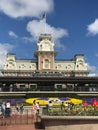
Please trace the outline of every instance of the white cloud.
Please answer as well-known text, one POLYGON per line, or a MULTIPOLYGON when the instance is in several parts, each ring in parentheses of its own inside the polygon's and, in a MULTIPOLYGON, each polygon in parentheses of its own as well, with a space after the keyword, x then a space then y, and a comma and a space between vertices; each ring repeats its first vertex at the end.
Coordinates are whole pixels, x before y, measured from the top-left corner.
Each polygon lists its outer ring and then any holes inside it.
POLYGON ((95 19, 95 21, 93 23, 89 24, 87 28, 88 32, 87 35, 89 35, 94 36, 98 34, 98 19, 95 19))
POLYGON ((88 63, 88 69, 90 72, 88 76, 98 76, 98 68, 95 66, 90 66, 88 63))
POLYGON ((55 47, 59 49, 66 50, 66 46, 62 44, 61 44, 59 40, 56 40, 55 43, 56 43, 55 47))
POLYGON ((29 42, 33 42, 34 41, 33 37, 22 37, 22 38, 26 43, 29 42))
POLYGON ((65 36, 68 36, 68 31, 66 29, 58 28, 53 27, 46 23, 42 20, 40 21, 35 20, 28 22, 27 27, 27 31, 31 34, 35 41, 38 40, 39 35, 42 34, 46 33, 47 34, 51 34, 53 38, 54 42, 58 47, 62 48, 63 44, 62 46, 60 42, 60 38, 61 38, 65 36))
MULTIPOLYGON (((53 11, 54 7, 54 0, 0 0, 0 12, 2 12, 10 17, 15 18, 31 17, 35 17, 40 18, 41 16, 44 12, 49 13, 53 11)), ((29 37, 30 38, 26 37, 21 38, 27 42, 30 42, 36 40, 38 40, 38 36, 42 33, 44 33, 44 23, 41 21, 34 20, 34 21, 29 22, 27 26, 28 33, 29 31, 32 37, 31 38, 29 37)), ((65 48, 63 44, 60 43, 60 38, 65 37, 63 36, 68 36, 68 33, 66 29, 58 28, 53 27, 48 24, 46 24, 46 29, 47 33, 52 34, 53 38, 54 42, 55 40, 56 46, 56 47, 61 48, 65 48)), ((16 35, 13 31, 9 31, 9 35, 12 37, 16 38, 20 38, 20 37, 16 35)))
POLYGON ((32 37, 25 37, 27 36, 21 37, 19 36, 12 31, 9 31, 8 33, 10 37, 15 38, 19 38, 17 39, 22 40, 27 43, 28 42, 33 42, 34 41, 32 37))
MULTIPOLYGON (((49 13, 53 11, 54 7, 54 0, 0 0, 0 12, 2 12, 10 17, 15 18, 32 17, 37 17, 37 18, 41 17, 41 16, 44 12, 49 13)), ((36 40, 38 40, 38 36, 42 33, 44 33, 44 23, 41 21, 34 20, 34 21, 29 22, 27 26, 27 29, 29 33, 30 33, 32 37, 23 37, 22 39, 29 42, 36 40)), ((52 34, 53 38, 54 42, 55 40, 56 46, 56 47, 61 48, 65 48, 63 44, 60 43, 60 38, 65 37, 63 36, 68 36, 68 33, 66 29, 58 28, 53 27, 48 24, 46 24, 46 33, 52 34)), ((9 31, 9 36, 10 36, 14 38, 21 38, 12 31, 9 31)))
POLYGON ((96 74, 95 73, 91 73, 87 76, 92 77, 96 76, 96 74))
POLYGON ((90 72, 95 72, 97 70, 96 66, 92 66, 88 65, 88 70, 92 71, 90 72))
POLYGON ((0 69, 2 68, 4 61, 5 63, 7 53, 13 48, 13 46, 7 43, 0 43, 0 69))
POLYGON ((38 17, 44 12, 46 12, 47 13, 52 11, 53 9, 54 3, 53 5, 53 0, 0 0, 0 11, 13 18, 26 17, 38 17))
POLYGON ((8 32, 9 36, 10 36, 14 38, 18 38, 18 34, 17 36, 13 31, 10 31, 8 32))

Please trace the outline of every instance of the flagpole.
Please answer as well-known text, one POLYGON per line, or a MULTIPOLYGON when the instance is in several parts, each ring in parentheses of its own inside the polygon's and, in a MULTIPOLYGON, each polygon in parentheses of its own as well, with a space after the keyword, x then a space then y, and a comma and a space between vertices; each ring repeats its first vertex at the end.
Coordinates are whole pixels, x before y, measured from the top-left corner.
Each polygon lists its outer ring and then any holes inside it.
MULTIPOLYGON (((46 34, 46 16, 45 16, 45 34, 46 34)), ((46 14, 45 14, 46 15, 46 14)))
POLYGON ((44 25, 44 32, 46 35, 46 13, 44 13, 42 17, 44 25))

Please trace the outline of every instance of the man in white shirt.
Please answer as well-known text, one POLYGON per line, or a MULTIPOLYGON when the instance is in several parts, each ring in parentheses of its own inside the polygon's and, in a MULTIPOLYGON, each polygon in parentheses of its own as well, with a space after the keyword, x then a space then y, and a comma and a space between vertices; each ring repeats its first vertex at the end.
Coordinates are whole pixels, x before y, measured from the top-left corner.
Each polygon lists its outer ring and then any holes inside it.
POLYGON ((10 117, 11 110, 11 106, 10 101, 7 101, 6 104, 6 117, 10 117))

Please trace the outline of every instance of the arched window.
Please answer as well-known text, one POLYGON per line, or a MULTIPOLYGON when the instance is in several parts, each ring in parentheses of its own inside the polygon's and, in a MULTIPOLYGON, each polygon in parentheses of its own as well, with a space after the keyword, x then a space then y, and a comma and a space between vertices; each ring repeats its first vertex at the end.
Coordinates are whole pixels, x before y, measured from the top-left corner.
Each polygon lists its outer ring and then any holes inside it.
POLYGON ((50 60, 46 59, 44 61, 44 69, 49 69, 50 67, 49 61, 50 60))

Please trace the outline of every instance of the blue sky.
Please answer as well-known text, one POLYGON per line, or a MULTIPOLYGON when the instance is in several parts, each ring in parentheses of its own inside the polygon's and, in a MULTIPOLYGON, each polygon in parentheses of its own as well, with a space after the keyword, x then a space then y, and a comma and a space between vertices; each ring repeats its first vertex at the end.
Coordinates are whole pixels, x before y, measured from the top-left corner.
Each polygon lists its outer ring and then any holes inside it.
POLYGON ((85 60, 91 70, 91 73, 97 75, 98 73, 98 0, 0 0, 0 67, 2 67, 4 60, 5 62, 6 54, 9 53, 15 53, 18 59, 34 59, 34 52, 37 48, 36 45, 38 41, 38 37, 40 33, 44 33, 44 24, 42 20, 42 16, 45 11, 46 13, 46 33, 48 33, 52 34, 54 43, 55 43, 55 48, 58 52, 56 59, 71 59, 73 58, 75 54, 84 54, 85 58, 85 60))

